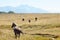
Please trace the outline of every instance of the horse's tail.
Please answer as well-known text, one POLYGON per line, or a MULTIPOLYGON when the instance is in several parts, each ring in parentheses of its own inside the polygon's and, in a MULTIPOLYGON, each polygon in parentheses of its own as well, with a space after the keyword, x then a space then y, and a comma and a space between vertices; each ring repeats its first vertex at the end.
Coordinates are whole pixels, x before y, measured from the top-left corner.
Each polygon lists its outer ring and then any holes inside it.
POLYGON ((20 33, 22 33, 23 35, 23 33, 20 29, 20 33))

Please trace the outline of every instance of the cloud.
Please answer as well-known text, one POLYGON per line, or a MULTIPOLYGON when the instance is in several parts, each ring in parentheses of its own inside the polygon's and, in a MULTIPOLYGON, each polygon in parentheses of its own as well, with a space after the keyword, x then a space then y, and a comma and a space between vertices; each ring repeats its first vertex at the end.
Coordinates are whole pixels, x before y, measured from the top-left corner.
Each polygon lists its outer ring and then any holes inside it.
POLYGON ((2 1, 0 0, 0 6, 12 6, 15 7, 23 4, 25 2, 22 0, 23 1, 19 0, 4 0, 2 1), (1 5, 1 4, 2 4, 3 5, 1 5))
POLYGON ((22 5, 27 5, 32 6, 37 8, 41 8, 45 10, 47 10, 51 12, 60 12, 60 7, 59 3, 60 5, 60 0, 0 0, 0 7, 6 6, 10 6, 14 7, 22 5))

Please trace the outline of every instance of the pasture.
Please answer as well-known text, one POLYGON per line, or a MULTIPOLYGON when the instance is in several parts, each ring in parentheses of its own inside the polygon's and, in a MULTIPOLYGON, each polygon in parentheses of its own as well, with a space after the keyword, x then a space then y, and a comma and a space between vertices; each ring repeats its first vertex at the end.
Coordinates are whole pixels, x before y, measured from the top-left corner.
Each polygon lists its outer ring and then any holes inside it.
POLYGON ((45 35, 31 35, 34 34, 47 34, 53 35, 57 36, 55 35, 59 36, 59 37, 54 40, 60 40, 60 18, 60 14, 56 14, 58 13, 54 14, 0 14, 0 40, 48 40, 52 38, 52 36, 47 35, 43 36, 45 35), (26 34, 21 34, 20 38, 16 39, 14 38, 14 34, 12 29, 11 26, 12 22, 15 22, 20 28, 21 26, 21 28, 24 33, 28 33, 26 34), (34 19, 37 18, 37 20, 34 19), (28 21, 31 20, 31 22, 28 21), (24 22, 23 20, 24 18, 24 22))

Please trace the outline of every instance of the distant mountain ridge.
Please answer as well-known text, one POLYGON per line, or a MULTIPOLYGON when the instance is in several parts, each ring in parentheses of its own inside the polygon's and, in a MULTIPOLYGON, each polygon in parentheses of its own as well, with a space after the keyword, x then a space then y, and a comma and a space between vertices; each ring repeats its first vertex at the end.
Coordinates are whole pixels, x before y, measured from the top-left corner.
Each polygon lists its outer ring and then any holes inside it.
POLYGON ((41 9, 37 8, 26 5, 21 5, 17 7, 12 7, 8 6, 4 7, 0 7, 0 11, 8 12, 9 11, 13 11, 17 13, 46 13, 48 11, 41 9))

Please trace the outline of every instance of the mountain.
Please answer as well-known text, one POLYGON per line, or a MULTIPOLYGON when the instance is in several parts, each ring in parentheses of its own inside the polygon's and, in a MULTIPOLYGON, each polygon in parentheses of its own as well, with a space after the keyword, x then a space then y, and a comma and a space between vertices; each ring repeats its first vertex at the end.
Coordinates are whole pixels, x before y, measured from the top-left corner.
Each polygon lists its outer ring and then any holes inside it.
POLYGON ((0 11, 8 12, 9 11, 13 11, 17 13, 46 13, 48 11, 41 9, 37 8, 26 5, 21 5, 17 7, 12 7, 8 6, 4 7, 0 7, 0 11))

